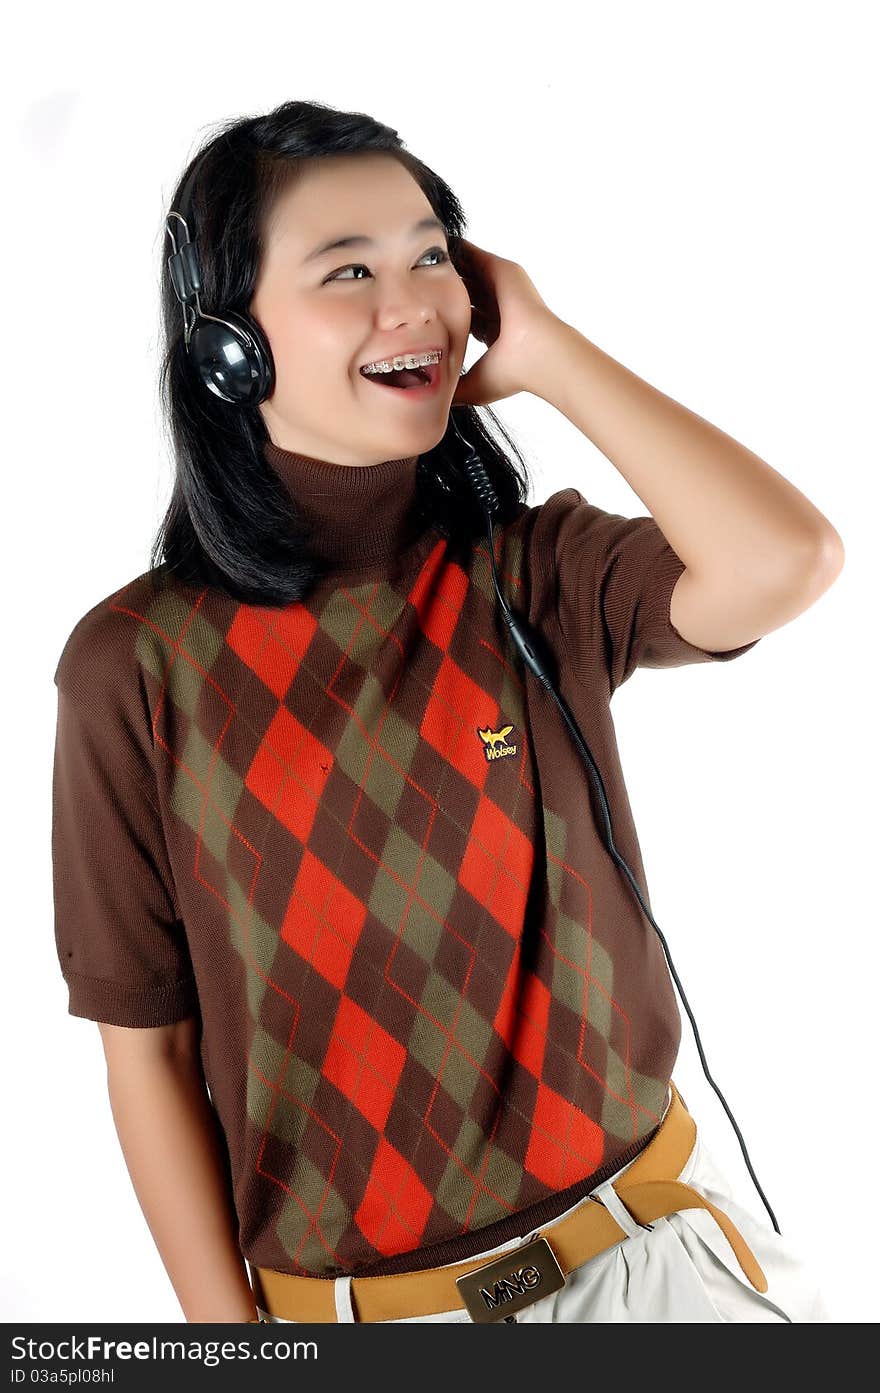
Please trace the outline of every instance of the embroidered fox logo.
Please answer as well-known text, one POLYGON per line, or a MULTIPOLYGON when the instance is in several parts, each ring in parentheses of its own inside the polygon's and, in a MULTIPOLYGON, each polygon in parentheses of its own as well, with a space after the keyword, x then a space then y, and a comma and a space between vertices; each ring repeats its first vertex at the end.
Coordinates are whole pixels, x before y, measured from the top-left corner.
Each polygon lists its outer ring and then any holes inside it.
POLYGON ((477 733, 482 741, 487 762, 509 755, 515 754, 518 746, 507 743, 507 737, 514 728, 512 724, 508 724, 496 732, 488 728, 484 730, 477 727, 477 733))

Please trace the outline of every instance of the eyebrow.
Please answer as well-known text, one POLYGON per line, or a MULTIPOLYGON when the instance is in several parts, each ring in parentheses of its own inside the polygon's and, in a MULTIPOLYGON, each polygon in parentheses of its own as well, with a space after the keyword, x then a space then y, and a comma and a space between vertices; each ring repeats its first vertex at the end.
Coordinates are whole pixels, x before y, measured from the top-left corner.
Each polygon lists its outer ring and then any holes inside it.
MULTIPOLYGON (((305 259, 304 264, 316 259, 326 253, 341 247, 358 245, 371 246, 375 245, 374 240, 362 234, 346 236, 321 243, 311 251, 305 259)), ((425 217, 412 227, 410 236, 414 237, 417 233, 436 228, 446 232, 443 223, 436 217, 425 217)))

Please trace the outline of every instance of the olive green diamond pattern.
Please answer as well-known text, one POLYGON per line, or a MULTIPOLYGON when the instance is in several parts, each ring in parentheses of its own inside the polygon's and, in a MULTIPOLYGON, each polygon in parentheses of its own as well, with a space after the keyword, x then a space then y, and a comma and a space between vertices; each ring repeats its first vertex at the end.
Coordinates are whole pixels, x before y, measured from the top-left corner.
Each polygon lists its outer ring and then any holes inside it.
POLYGON ((427 962, 432 963, 444 932, 444 923, 456 892, 456 879, 398 826, 390 826, 382 851, 382 863, 377 869, 368 904, 370 910, 388 929, 427 962))
POLYGON ((467 1115, 463 1120, 455 1145, 437 1189, 436 1201, 460 1223, 464 1220, 462 1205, 468 1206, 468 1229, 475 1229, 498 1219, 498 1196, 511 1209, 515 1206, 522 1181, 523 1168, 500 1147, 487 1143, 484 1133, 467 1115))
POLYGON ((348 1234, 353 1221, 352 1211, 339 1193, 304 1155, 296 1156, 293 1174, 287 1182, 293 1195, 286 1198, 276 1226, 276 1233, 284 1249, 305 1269, 317 1272, 325 1269, 348 1234))
POLYGON ((601 1125, 605 1131, 628 1141, 645 1134, 654 1124, 650 1115, 659 1118, 665 1105, 667 1083, 642 1074, 631 1066, 627 1067, 615 1050, 609 1045, 607 1051, 606 1087, 602 1110, 601 1125), (629 1103, 631 1090, 633 1103, 629 1103))

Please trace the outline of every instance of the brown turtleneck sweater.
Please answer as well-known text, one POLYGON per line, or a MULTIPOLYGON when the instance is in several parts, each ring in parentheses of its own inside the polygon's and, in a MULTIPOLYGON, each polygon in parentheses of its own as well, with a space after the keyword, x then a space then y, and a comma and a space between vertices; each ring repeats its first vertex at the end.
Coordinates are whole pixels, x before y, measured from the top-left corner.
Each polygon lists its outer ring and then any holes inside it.
MULTIPOLYGON (((273 611, 179 583, 163 566, 139 576, 91 608, 74 626, 55 669, 58 699, 52 830, 56 945, 73 1015, 132 1027, 158 1026, 200 1012, 204 1074, 228 1145, 242 1253, 251 1264, 305 1275, 381 1274, 461 1260, 546 1223, 639 1152, 657 1127, 680 1040, 680 1018, 660 942, 602 839, 590 778, 552 696, 520 666, 497 612, 486 540, 477 540, 466 566, 450 560, 441 534, 410 529, 416 458, 352 468, 329 464, 268 445, 266 454, 316 528, 314 546, 334 567, 304 603, 273 611)), ((648 895, 609 708, 611 694, 636 668, 734 658, 755 644, 716 654, 687 643, 669 622, 669 597, 683 566, 652 518, 609 515, 568 487, 494 530, 496 562, 504 597, 540 631, 559 659, 560 687, 603 775, 617 847, 648 895)))

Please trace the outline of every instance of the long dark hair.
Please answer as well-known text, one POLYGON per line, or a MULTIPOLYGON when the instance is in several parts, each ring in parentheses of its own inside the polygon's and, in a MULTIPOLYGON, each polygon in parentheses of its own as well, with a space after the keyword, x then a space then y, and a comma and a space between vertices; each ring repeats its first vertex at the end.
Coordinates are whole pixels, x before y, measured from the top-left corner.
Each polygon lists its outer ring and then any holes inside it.
MULTIPOLYGON (((284 484, 263 455, 269 436, 259 407, 243 407, 224 402, 204 387, 188 363, 183 335, 183 316, 165 265, 171 248, 165 241, 161 269, 162 355, 160 374, 161 409, 175 464, 173 494, 150 551, 150 567, 164 566, 187 584, 217 588, 243 602, 278 607, 302 599, 324 572, 323 563, 309 552, 309 530, 284 484)), ((177 208, 183 184, 197 160, 203 160, 192 193, 193 232, 202 271, 201 307, 207 312, 250 310, 264 246, 264 231, 276 199, 305 160, 341 153, 385 152, 397 158, 415 178, 446 230, 452 264, 461 272, 461 240, 466 224, 460 204, 446 182, 404 148, 396 131, 364 113, 343 111, 308 101, 289 101, 262 116, 224 121, 183 170, 169 206, 177 208)), ((456 471, 465 449, 449 425, 442 441, 418 458, 416 504, 420 522, 436 527, 456 553, 486 528, 483 513, 456 471), (437 486, 433 470, 458 483, 454 497, 437 486)), ((489 407, 455 406, 456 423, 479 453, 500 503, 493 522, 503 525, 518 516, 531 488, 527 463, 495 414, 489 407), (508 447, 510 457, 486 428, 490 421, 508 447)))

